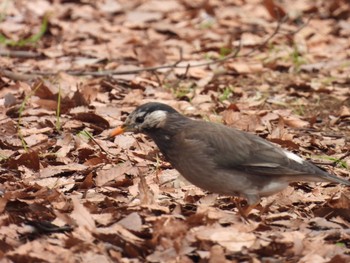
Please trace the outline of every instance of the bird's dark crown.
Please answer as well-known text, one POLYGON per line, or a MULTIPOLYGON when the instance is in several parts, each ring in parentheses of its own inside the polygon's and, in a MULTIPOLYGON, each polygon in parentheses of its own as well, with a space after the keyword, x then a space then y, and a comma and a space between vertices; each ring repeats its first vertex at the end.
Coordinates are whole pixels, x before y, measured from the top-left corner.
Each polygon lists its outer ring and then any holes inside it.
POLYGON ((151 130, 163 128, 167 120, 170 115, 183 116, 176 111, 176 110, 169 106, 161 103, 151 102, 152 103, 147 103, 140 106, 135 109, 127 118, 123 126, 125 131, 142 132, 146 133, 151 130))
POLYGON ((163 111, 170 113, 177 113, 177 111, 173 108, 168 105, 162 103, 154 102, 148 102, 150 103, 146 103, 140 106, 135 109, 135 112, 144 112, 147 114, 156 111, 160 110, 163 111))

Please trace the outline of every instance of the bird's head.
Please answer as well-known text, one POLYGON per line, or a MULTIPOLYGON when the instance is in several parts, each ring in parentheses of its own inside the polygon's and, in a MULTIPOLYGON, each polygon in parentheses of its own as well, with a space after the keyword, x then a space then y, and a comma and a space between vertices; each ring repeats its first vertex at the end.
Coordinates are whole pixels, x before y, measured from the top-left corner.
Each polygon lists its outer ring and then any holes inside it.
POLYGON ((135 109, 127 118, 122 126, 117 128, 111 132, 110 137, 114 137, 125 132, 144 133, 148 133, 157 129, 160 129, 164 127, 168 118, 168 116, 175 113, 181 116, 176 110, 166 104, 151 102, 152 103, 147 103, 140 106, 135 109))

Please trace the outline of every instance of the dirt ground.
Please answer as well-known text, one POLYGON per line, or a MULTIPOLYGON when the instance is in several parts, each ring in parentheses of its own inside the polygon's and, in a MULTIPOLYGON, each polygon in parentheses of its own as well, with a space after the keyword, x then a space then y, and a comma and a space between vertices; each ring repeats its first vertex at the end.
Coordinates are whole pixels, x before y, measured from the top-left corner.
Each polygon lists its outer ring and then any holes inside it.
POLYGON ((162 156, 153 142, 144 135, 123 134, 112 140, 107 137, 112 128, 122 124, 128 113, 143 102, 156 101, 168 104, 190 117, 220 123, 259 135, 315 163, 335 175, 350 179, 350 5, 347 0, 190 0, 31 0, 2 0, 0 4, 0 176, 0 262, 206 262, 213 263, 236 262, 321 262, 335 263, 350 262, 350 190, 345 186, 327 183, 295 183, 279 194, 263 199, 248 217, 249 223, 241 217, 231 197, 206 192, 185 181, 162 156))

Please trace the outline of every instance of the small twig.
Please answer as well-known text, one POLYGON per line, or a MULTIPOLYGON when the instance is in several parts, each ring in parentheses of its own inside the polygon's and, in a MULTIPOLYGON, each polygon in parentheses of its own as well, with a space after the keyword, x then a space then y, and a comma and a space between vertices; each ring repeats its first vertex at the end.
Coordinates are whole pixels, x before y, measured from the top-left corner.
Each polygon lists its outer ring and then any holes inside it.
MULTIPOLYGON (((225 57, 210 61, 196 64, 178 65, 183 61, 182 50, 183 49, 179 48, 179 54, 180 52, 179 60, 174 63, 160 66, 147 67, 131 70, 121 70, 93 71, 69 70, 64 72, 70 75, 77 76, 90 76, 99 77, 115 75, 120 75, 135 74, 147 71, 152 72, 163 69, 168 69, 183 68, 187 70, 187 71, 191 68, 209 66, 209 65, 218 64, 237 57, 248 57, 252 55, 256 51, 267 45, 273 37, 275 37, 279 32, 283 23, 284 23, 287 18, 286 16, 278 21, 276 28, 274 30, 262 43, 251 50, 239 56, 238 54, 241 50, 242 44, 240 40, 239 45, 235 51, 225 57)), ((32 71, 28 77, 33 76, 33 77, 39 75, 44 76, 55 75, 59 72, 50 72, 32 71)), ((310 17, 308 21, 295 31, 291 33, 294 34, 298 32, 306 26, 310 21, 312 17, 310 17)))
POLYGON ((331 166, 334 167, 335 166, 334 163, 336 162, 324 162, 314 161, 310 161, 311 163, 318 166, 319 165, 331 166))
POLYGON ((350 156, 350 151, 348 151, 348 152, 338 159, 338 161, 344 160, 346 158, 350 156))
POLYGON ((278 21, 277 25, 275 29, 272 34, 268 37, 258 46, 254 48, 245 54, 244 53, 243 57, 247 57, 254 53, 257 50, 261 48, 266 46, 272 38, 276 36, 280 30, 282 24, 289 18, 285 16, 285 17, 279 20, 278 21))
POLYGON ((0 76, 3 76, 12 80, 19 81, 27 81, 32 80, 38 78, 40 74, 39 75, 33 74, 21 73, 15 72, 8 70, 0 70, 0 76))
POLYGON ((183 61, 183 48, 179 46, 177 46, 179 53, 179 60, 173 64, 175 65, 173 66, 176 66, 183 61))
MULTIPOLYGON (((119 71, 121 70, 97 71, 99 72, 93 71, 94 72, 88 71, 66 71, 66 73, 75 76, 83 76, 87 75, 92 76, 99 77, 111 75, 119 75, 136 74, 141 72, 150 71, 154 71, 162 69, 186 68, 190 67, 190 68, 206 66, 224 62, 230 59, 238 57, 238 55, 241 49, 241 40, 240 43, 236 50, 230 54, 222 58, 207 62, 200 63, 196 64, 178 65, 179 63, 183 61, 182 56, 182 51, 180 48, 180 59, 174 63, 160 66, 148 67, 132 70, 125 70, 119 71)), ((281 25, 283 21, 280 21, 274 31, 262 44, 245 54, 239 57, 248 56, 260 48, 266 45, 270 39, 271 39, 277 34, 280 29, 281 25)), ((45 76, 50 75, 54 75, 58 73, 50 72, 33 71, 30 73, 45 76)))
POLYGON ((160 188, 161 187, 169 183, 171 183, 175 181, 176 181, 177 178, 173 178, 169 179, 159 184, 160 188))
POLYGON ((39 53, 34 52, 30 51, 15 50, 1 49, 0 50, 0 56, 8 57, 23 58, 36 58, 41 56, 41 54, 39 53))
POLYGON ((324 137, 329 137, 338 139, 339 138, 344 138, 345 135, 344 134, 334 133, 333 134, 329 133, 322 133, 320 134, 324 137))
POLYGON ((185 79, 188 73, 190 68, 190 64, 188 64, 185 71, 183 75, 183 79, 185 79))
POLYGON ((322 162, 312 161, 313 164, 318 165, 325 165, 334 167, 341 161, 350 156, 350 151, 347 152, 347 153, 340 157, 336 160, 332 162, 322 162))
POLYGON ((158 71, 154 71, 152 72, 155 77, 157 81, 159 86, 162 86, 163 83, 160 78, 157 72, 158 71))
POLYGON ((307 26, 308 26, 310 22, 314 16, 312 13, 309 18, 308 17, 307 21, 294 31, 292 33, 293 35, 298 33, 299 32, 307 26))
POLYGON ((87 132, 88 133, 86 133, 90 140, 92 140, 100 149, 100 150, 104 152, 108 155, 115 157, 116 155, 113 154, 104 149, 93 137, 94 136, 89 135, 91 134, 87 132))

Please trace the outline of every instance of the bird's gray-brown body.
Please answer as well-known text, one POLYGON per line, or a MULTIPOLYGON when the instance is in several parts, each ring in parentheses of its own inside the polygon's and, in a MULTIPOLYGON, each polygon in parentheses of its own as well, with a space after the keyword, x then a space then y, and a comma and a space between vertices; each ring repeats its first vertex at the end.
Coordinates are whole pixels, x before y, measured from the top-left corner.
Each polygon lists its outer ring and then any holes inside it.
POLYGON ((168 161, 189 181, 195 185, 206 190, 221 194, 245 197, 250 205, 256 204, 262 196, 268 196, 283 190, 290 182, 303 181, 328 182, 341 183, 350 186, 350 182, 332 175, 292 153, 285 150, 255 135, 244 132, 219 124, 208 122, 193 120, 182 115, 167 105, 156 103, 149 103, 140 106, 130 115, 125 123, 126 131, 142 132, 150 137, 154 141, 168 161))

